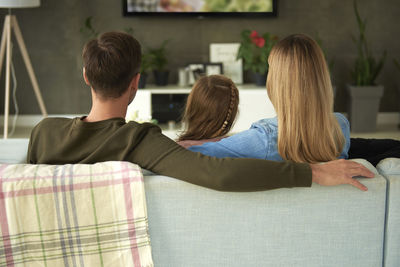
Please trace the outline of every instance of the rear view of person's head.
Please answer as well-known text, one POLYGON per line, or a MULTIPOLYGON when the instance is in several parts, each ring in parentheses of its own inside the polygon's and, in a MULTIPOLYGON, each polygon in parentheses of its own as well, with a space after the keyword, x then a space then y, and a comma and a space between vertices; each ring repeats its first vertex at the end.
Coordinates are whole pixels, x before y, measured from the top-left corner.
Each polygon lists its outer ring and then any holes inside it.
POLYGON ((269 64, 269 69, 267 81, 267 89, 269 97, 277 113, 278 121, 278 150, 283 159, 301 162, 316 162, 333 160, 339 156, 344 144, 344 138, 339 125, 333 114, 333 92, 328 68, 322 50, 312 38, 302 34, 295 34, 287 37, 277 43, 272 49, 268 60, 269 64))
POLYGON ((220 75, 212 75, 202 77, 197 81, 193 87, 191 92, 188 97, 185 110, 183 117, 183 121, 186 125, 186 131, 179 137, 179 141, 186 140, 197 140, 214 138, 226 135, 230 130, 235 120, 238 111, 239 97, 239 93, 237 88, 230 78, 220 75))
POLYGON ((138 41, 129 34, 118 32, 109 32, 103 34, 98 38, 90 41, 84 46, 83 53, 83 62, 86 76, 90 85, 97 94, 104 98, 118 98, 127 90, 134 76, 139 73, 141 61, 141 47, 138 41))

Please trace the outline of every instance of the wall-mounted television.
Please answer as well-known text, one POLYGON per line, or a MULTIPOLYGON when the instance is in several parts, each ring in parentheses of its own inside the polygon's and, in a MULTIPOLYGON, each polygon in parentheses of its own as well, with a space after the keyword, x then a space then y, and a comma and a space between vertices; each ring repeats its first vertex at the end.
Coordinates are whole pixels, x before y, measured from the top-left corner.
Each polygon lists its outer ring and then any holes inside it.
POLYGON ((146 15, 169 16, 197 16, 201 17, 210 16, 239 16, 254 17, 277 16, 277 0, 123 0, 123 11, 125 16, 141 16, 146 15))

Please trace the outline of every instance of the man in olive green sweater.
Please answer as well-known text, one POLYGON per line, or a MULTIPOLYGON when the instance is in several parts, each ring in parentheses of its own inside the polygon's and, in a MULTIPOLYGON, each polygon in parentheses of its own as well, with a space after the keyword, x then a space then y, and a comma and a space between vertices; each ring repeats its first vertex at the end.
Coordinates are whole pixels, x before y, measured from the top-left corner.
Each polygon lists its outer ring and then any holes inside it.
POLYGON ((84 64, 83 75, 86 83, 91 87, 92 99, 92 107, 88 116, 73 119, 59 118, 47 118, 40 122, 32 131, 28 152, 28 162, 34 164, 92 163, 115 160, 133 162, 148 170, 202 186, 223 191, 256 191, 286 187, 309 187, 314 182, 323 185, 351 184, 362 190, 368 189, 352 177, 358 175, 372 178, 374 174, 358 163, 342 160, 333 161, 325 164, 307 164, 288 162, 277 162, 255 159, 240 159, 226 158, 220 159, 206 156, 186 150, 162 134, 158 126, 147 123, 141 124, 134 122, 126 123, 124 119, 129 104, 134 98, 137 91, 140 74, 141 50, 139 42, 128 34, 113 32, 109 32, 86 44, 83 51, 83 60, 84 64))

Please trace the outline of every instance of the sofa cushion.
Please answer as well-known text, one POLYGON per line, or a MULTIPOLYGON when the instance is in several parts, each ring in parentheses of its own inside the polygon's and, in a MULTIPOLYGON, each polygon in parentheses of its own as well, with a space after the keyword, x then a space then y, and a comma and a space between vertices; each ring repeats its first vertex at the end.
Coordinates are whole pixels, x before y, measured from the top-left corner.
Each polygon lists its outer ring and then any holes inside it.
POLYGON ((152 261, 148 233, 146 207, 143 179, 140 167, 134 164, 126 162, 105 162, 94 164, 56 165, 0 164, 0 263, 5 263, 9 266, 94 266, 153 266, 152 261))
POLYGON ((378 172, 383 173, 387 175, 400 175, 400 158, 386 158, 378 163, 377 168, 378 172))

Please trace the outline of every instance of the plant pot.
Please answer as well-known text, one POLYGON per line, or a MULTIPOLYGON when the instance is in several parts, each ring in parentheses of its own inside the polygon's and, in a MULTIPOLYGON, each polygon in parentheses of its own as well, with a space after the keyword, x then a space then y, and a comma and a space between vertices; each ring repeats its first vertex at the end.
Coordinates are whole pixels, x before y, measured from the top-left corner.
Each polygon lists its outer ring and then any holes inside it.
POLYGON ((262 73, 253 72, 252 74, 254 83, 258 86, 266 86, 267 73, 266 75, 266 73, 262 74, 262 73))
POLYGON ((138 88, 142 89, 146 87, 147 75, 148 77, 147 73, 141 73, 139 81, 138 88))
POLYGON ((346 85, 347 90, 350 96, 350 101, 348 101, 348 112, 351 130, 353 132, 372 132, 376 131, 377 117, 379 110, 380 100, 383 94, 384 88, 382 85, 372 86, 358 86, 346 85))
POLYGON ((155 79, 155 84, 159 86, 165 86, 169 83, 168 82, 169 71, 159 71, 155 70, 153 72, 155 79))

